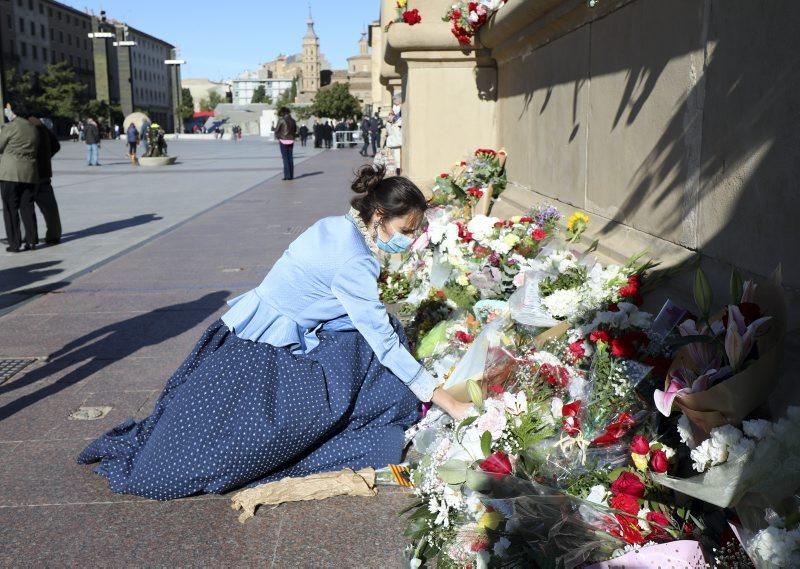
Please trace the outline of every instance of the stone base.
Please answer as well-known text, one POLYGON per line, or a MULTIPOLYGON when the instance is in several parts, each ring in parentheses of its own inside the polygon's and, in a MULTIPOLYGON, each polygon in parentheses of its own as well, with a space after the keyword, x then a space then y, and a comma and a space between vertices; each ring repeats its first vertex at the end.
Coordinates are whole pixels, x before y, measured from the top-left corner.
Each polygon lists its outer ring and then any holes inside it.
POLYGON ((178 156, 170 156, 166 157, 139 157, 138 160, 140 165, 143 166, 153 167, 160 166, 166 166, 175 164, 178 156))

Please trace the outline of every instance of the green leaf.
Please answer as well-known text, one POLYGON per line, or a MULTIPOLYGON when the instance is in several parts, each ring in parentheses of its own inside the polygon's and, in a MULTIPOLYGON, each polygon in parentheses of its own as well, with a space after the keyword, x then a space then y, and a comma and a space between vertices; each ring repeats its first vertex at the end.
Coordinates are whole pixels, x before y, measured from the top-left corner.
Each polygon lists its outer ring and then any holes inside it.
POLYGON ((738 271, 734 266, 731 271, 730 284, 730 300, 731 304, 737 304, 741 301, 743 289, 742 277, 738 271))
POLYGON ((707 317, 710 311, 712 300, 713 301, 711 287, 707 277, 702 269, 698 267, 695 275, 694 288, 694 300, 703 317, 707 317))
POLYGON ((478 416, 471 416, 464 419, 458 426, 455 430, 455 437, 457 441, 461 442, 461 432, 468 426, 474 423, 478 418, 478 416))
POLYGON ((467 469, 465 485, 472 490, 478 492, 487 492, 491 486, 491 478, 484 472, 473 469, 467 469))
POLYGON ((480 440, 481 448, 484 457, 488 457, 491 453, 491 447, 492 439, 490 431, 485 431, 482 435, 480 440))
POLYGON ((461 460, 451 459, 440 466, 437 473, 444 482, 448 484, 463 484, 466 480, 467 463, 461 460))

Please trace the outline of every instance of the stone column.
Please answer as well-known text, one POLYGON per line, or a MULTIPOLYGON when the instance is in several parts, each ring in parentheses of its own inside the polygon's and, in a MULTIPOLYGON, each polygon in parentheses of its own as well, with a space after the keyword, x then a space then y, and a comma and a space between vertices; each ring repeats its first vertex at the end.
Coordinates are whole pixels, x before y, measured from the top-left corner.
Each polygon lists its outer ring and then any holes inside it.
MULTIPOLYGON (((392 24, 388 33, 385 61, 395 68, 402 80, 403 108, 403 141, 402 160, 405 174, 422 187, 430 187, 433 180, 447 164, 461 159, 480 147, 493 147, 497 144, 495 112, 496 69, 494 61, 482 50, 464 50, 441 19, 451 4, 445 0, 418 0, 409 2, 408 9, 418 8, 423 18, 422 23, 412 26, 401 23, 392 24)), ((400 86, 390 80, 389 84, 396 88, 400 86)))

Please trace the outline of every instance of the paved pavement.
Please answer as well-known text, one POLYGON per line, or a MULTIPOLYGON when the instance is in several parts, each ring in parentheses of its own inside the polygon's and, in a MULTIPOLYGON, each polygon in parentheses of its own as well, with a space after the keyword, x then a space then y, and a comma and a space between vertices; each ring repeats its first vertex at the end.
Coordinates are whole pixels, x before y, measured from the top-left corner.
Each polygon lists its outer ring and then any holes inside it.
MULTIPOLYGON (((99 197, 105 188, 121 199, 132 180, 139 198, 127 201, 134 211, 126 216, 122 207, 107 210, 117 221, 151 213, 164 218, 107 233, 82 235, 75 245, 97 238, 97 246, 67 262, 67 241, 62 248, 63 282, 58 289, 17 306, 0 317, 0 357, 40 358, 0 388, 0 567, 35 567, 225 566, 230 567, 391 567, 400 566, 403 524, 396 514, 411 498, 399 489, 382 490, 376 498, 342 498, 261 509, 253 519, 241 526, 227 496, 201 496, 163 503, 110 493, 104 480, 73 460, 87 442, 128 417, 146 417, 164 383, 206 327, 222 314, 225 300, 257 284, 292 239, 319 217, 345 212, 351 195, 347 181, 360 159, 355 151, 332 151, 315 155, 297 168, 298 179, 288 183, 270 177, 275 169, 264 168, 262 147, 256 142, 238 149, 226 145, 224 159, 210 146, 177 152, 187 156, 185 173, 129 173, 120 165, 119 176, 105 175, 106 169, 84 174, 77 158, 56 167, 74 178, 75 185, 100 176, 89 196, 99 197), (81 406, 112 407, 106 417, 92 421, 69 420, 68 415, 81 406), (68 275, 107 257, 109 261, 79 276, 68 275), (114 258, 137 240, 141 245, 114 258), (224 174, 214 171, 214 166, 232 169, 224 174), (214 180, 212 190, 203 180, 214 180)), ((99 213, 76 227, 78 231, 105 223, 99 213)), ((30 254, 30 263, 38 262, 45 250, 30 254)), ((110 197, 102 207, 118 207, 110 197)))
MULTIPOLYGON (((179 158, 174 166, 158 168, 132 167, 127 158, 127 148, 122 141, 104 141, 100 153, 101 167, 87 167, 85 160, 85 144, 65 142, 53 162, 53 184, 59 205, 64 233, 62 243, 57 246, 42 246, 34 252, 8 253, 0 247, 0 311, 43 290, 64 288, 78 274, 171 228, 273 176, 282 177, 282 161, 276 143, 253 137, 238 143, 230 141, 169 141, 169 152, 179 158)), ((310 146, 297 149, 298 176, 319 174, 298 164, 319 152, 310 146)), ((40 239, 44 238, 44 221, 37 211, 40 239)), ((5 237, 4 227, 0 223, 0 236, 5 237)))

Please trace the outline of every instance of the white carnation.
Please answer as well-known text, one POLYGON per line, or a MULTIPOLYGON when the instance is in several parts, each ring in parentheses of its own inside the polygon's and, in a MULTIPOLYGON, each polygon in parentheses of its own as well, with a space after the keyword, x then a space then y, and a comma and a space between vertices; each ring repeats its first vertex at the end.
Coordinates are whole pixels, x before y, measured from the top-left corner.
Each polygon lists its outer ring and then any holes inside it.
POLYGON ((743 432, 749 437, 758 440, 762 440, 771 434, 773 426, 771 422, 762 419, 743 421, 743 432))
POLYGON ((555 318, 565 318, 567 319, 575 317, 580 310, 581 297, 578 291, 574 290, 558 290, 541 300, 542 304, 547 311, 555 318))

